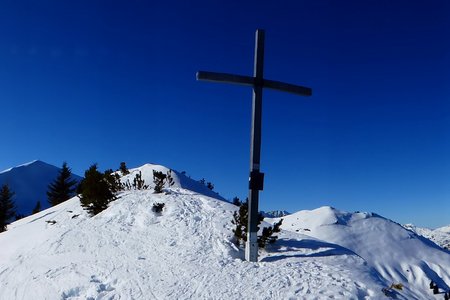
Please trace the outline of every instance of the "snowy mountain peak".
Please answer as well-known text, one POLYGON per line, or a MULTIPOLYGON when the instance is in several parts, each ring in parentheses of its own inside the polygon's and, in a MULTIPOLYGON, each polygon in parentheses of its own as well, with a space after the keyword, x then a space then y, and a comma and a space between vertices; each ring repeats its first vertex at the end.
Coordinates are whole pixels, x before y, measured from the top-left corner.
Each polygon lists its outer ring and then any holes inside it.
POLYGON ((373 217, 381 217, 375 214, 366 212, 356 212, 352 213, 341 211, 337 209, 330 206, 325 206, 312 210, 304 210, 288 215, 286 218, 290 220, 302 220, 307 221, 310 225, 315 227, 319 226, 323 226, 336 224, 343 225, 348 225, 349 222, 365 219, 373 217))
POLYGON ((128 182, 132 183, 135 176, 140 172, 146 184, 153 188, 153 171, 163 172, 161 173, 167 174, 167 172, 172 171, 172 177, 174 181, 174 184, 172 188, 179 188, 189 190, 203 195, 221 200, 226 200, 215 192, 207 188, 204 184, 189 177, 177 171, 161 165, 148 163, 140 167, 129 169, 130 174, 123 176, 122 182, 128 182))
MULTIPOLYGON (((29 215, 39 200, 43 209, 50 207, 49 206, 46 193, 48 189, 48 185, 55 180, 60 170, 60 168, 39 160, 35 160, 30 162, 7 169, 0 173, 0 185, 7 184, 11 190, 15 193, 14 199, 17 209, 17 214, 22 215, 29 215)), ((72 178, 78 181, 82 178, 74 174, 73 174, 72 178)))
POLYGON ((33 160, 33 161, 26 163, 13 167, 7 169, 0 172, 0 174, 4 173, 9 172, 15 169, 20 169, 20 168, 29 166, 35 164, 47 164, 39 160, 33 160))

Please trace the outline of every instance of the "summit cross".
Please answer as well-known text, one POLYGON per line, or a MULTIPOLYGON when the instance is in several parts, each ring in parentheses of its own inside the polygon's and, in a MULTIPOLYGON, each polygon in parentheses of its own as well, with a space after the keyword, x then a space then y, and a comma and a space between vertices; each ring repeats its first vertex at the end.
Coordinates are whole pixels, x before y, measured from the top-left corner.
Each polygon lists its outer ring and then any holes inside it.
POLYGON ((275 81, 264 79, 263 74, 264 50, 264 30, 258 29, 256 33, 254 65, 254 76, 245 76, 223 73, 210 72, 200 71, 196 73, 197 80, 237 84, 249 86, 253 87, 252 114, 251 139, 250 158, 249 192, 248 215, 249 213, 247 232, 247 239, 245 247, 245 257, 247 261, 254 262, 258 262, 258 244, 257 240, 258 222, 258 212, 259 191, 263 190, 264 173, 260 172, 261 127, 262 109, 262 96, 263 88, 268 88, 305 96, 311 96, 312 92, 311 88, 275 81))

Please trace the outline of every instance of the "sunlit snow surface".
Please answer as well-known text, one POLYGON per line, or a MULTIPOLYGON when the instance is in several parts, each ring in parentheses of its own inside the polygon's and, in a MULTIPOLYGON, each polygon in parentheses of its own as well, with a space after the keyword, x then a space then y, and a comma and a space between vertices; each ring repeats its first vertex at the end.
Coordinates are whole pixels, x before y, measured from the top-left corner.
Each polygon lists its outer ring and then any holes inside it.
MULTIPOLYGON (((398 299, 442 299, 443 294, 434 297, 427 287, 431 278, 443 285, 450 284, 450 254, 388 220, 366 213, 348 214, 326 207, 311 211, 303 211, 285 217, 282 233, 278 242, 260 255, 261 263, 250 263, 243 261, 243 251, 236 248, 232 242, 232 215, 237 207, 224 201, 203 195, 195 182, 179 174, 169 194, 153 194, 152 189, 145 191, 126 191, 106 210, 91 219, 80 207, 78 197, 12 224, 7 232, 0 234, 0 299, 386 299, 381 289, 393 283, 403 283, 405 289, 391 294, 398 299), (164 210, 160 215, 151 211, 154 202, 165 202, 164 210), (53 225, 46 221, 57 221, 53 225)), ((145 165, 140 169, 148 183, 153 169, 167 170, 161 166, 145 165)), ((213 192, 204 190, 211 196, 213 192)))

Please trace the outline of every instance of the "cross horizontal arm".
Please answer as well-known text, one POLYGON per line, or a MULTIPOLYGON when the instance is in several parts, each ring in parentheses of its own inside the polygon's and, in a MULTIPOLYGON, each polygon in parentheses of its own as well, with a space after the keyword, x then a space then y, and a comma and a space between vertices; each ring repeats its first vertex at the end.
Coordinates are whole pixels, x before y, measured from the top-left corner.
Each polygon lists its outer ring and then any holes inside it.
MULTIPOLYGON (((238 75, 223 73, 200 71, 198 71, 196 75, 197 80, 226 83, 231 83, 249 86, 253 86, 256 85, 256 81, 255 77, 238 75)), ((263 87, 277 90, 305 96, 311 96, 312 92, 311 88, 276 81, 263 79, 263 87)))
POLYGON ((202 71, 198 71, 196 75, 197 80, 209 81, 214 82, 232 83, 250 86, 254 85, 254 78, 249 76, 244 76, 225 73, 210 72, 202 71))
POLYGON ((278 81, 268 80, 264 79, 263 81, 264 87, 282 91, 290 93, 297 94, 305 96, 311 96, 312 94, 312 89, 307 87, 300 86, 287 83, 280 82, 278 81))

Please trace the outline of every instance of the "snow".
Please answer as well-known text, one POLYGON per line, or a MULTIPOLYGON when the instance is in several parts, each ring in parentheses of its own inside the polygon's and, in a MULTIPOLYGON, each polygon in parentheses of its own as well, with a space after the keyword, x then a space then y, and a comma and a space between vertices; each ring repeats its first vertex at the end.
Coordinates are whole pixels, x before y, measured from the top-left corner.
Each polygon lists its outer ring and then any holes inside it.
POLYGON ((415 225, 411 224, 407 224, 403 226, 405 227, 405 228, 414 232, 417 234, 422 236, 432 241, 441 247, 445 248, 449 250, 450 250, 450 226, 446 226, 439 228, 433 230, 433 229, 417 227, 415 225))
MULTIPOLYGON (((122 192, 107 210, 91 218, 80 206, 79 199, 75 197, 61 204, 11 224, 6 232, 0 234, 0 299, 331 299, 386 299, 381 289, 393 283, 402 283, 406 288, 391 294, 398 299, 442 299, 443 295, 434 296, 427 287, 431 279, 443 286, 450 283, 450 258, 449 253, 391 221, 370 213, 345 213, 329 207, 324 207, 311 211, 301 211, 285 217, 278 242, 260 253, 260 263, 250 263, 243 260, 243 250, 235 247, 232 241, 232 214, 237 208, 200 184, 176 172, 175 185, 168 189, 169 194, 153 194, 151 190, 122 192), (155 202, 166 203, 161 215, 150 210, 155 202), (53 225, 46 221, 57 221, 53 225)), ((151 183, 150 176, 155 168, 166 173, 167 168, 156 165, 146 165, 132 171, 124 180, 129 179, 140 170, 147 183, 151 183)), ((270 224, 278 219, 265 219, 270 224)))
POLYGON ((310 211, 301 211, 285 217, 282 228, 286 230, 305 233, 310 236, 336 244, 358 255, 382 278, 388 282, 403 283, 406 291, 411 295, 407 299, 425 299, 430 298, 428 286, 431 279, 445 290, 450 290, 450 253, 444 250, 428 240, 407 230, 400 225, 375 214, 358 212, 354 213, 343 212, 331 207, 323 207, 310 211))

